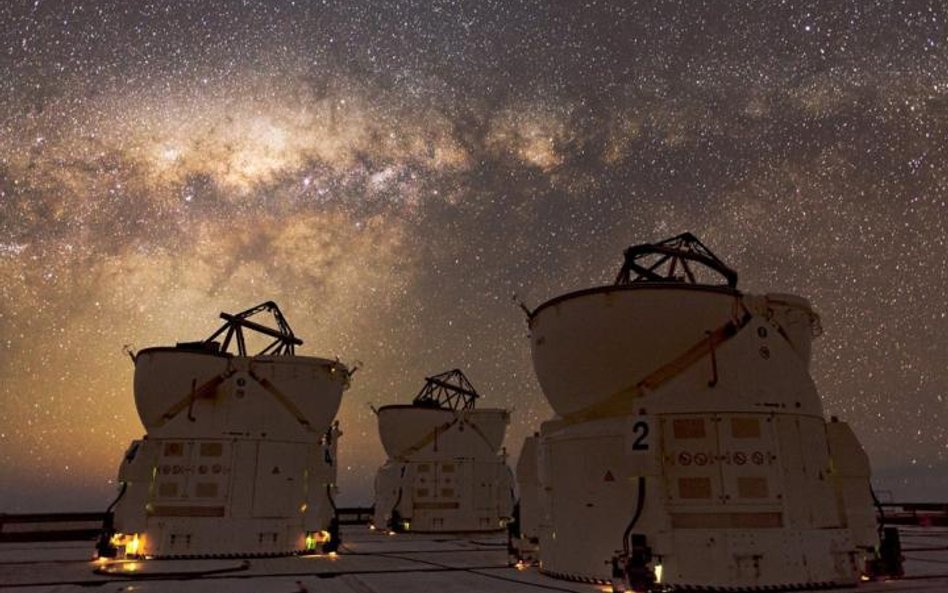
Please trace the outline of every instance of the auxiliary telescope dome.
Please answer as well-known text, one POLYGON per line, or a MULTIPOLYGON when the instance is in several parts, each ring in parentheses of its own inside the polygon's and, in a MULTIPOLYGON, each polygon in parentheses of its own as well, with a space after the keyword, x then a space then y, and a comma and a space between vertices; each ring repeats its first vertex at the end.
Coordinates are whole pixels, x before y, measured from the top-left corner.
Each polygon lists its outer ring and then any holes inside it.
POLYGON ((337 360, 297 355, 296 348, 304 342, 294 334, 276 303, 266 302, 238 314, 221 313, 224 324, 206 340, 143 349, 132 356, 135 364, 134 393, 137 411, 148 434, 131 444, 119 471, 120 496, 115 502, 113 551, 132 557, 252 556, 296 553, 314 549, 317 543, 329 544, 337 463, 336 454, 339 429, 333 422, 352 372, 337 360), (264 343, 257 353, 250 352, 251 343, 264 343), (259 317, 270 314, 272 324, 261 323, 259 317))
POLYGON ((461 370, 453 370, 427 377, 424 385, 410 404, 385 405, 377 410, 380 437, 388 458, 376 477, 375 523, 398 531, 479 531, 500 529, 509 518, 512 508, 512 478, 501 447, 509 420, 509 411, 499 408, 476 408, 479 395, 461 370))
POLYGON ((820 334, 819 318, 804 297, 781 294, 750 295, 737 290, 738 274, 689 232, 658 242, 629 247, 613 283, 556 296, 528 314, 534 368, 543 392, 556 414, 525 442, 518 467, 521 501, 519 544, 522 558, 539 558, 541 571, 563 578, 597 582, 622 577, 633 590, 674 589, 757 590, 854 585, 877 543, 869 482, 869 466, 856 437, 844 422, 825 422, 821 400, 808 370, 811 340, 820 334))
MULTIPOLYGON (((743 296, 737 289, 738 275, 689 232, 658 243, 632 246, 625 251, 623 262, 613 284, 560 295, 542 304, 529 314, 535 372, 551 407, 561 416, 569 415, 630 386, 639 384, 650 373, 714 331, 735 323, 744 315, 743 296)), ((804 298, 781 295, 781 300, 767 303, 779 316, 794 310, 798 322, 792 333, 800 359, 808 363, 811 326, 817 318, 804 298)))
POLYGON ((442 433, 451 433, 447 439, 443 437, 439 444, 442 448, 451 446, 459 454, 497 454, 502 444, 509 419, 509 411, 502 409, 476 409, 476 401, 480 396, 459 368, 426 378, 425 384, 409 405, 385 405, 378 410, 379 433, 384 449, 391 459, 416 453, 412 448, 419 438, 427 435, 443 424, 449 424, 455 421, 465 424, 472 423, 477 429, 469 431, 441 429, 442 433))

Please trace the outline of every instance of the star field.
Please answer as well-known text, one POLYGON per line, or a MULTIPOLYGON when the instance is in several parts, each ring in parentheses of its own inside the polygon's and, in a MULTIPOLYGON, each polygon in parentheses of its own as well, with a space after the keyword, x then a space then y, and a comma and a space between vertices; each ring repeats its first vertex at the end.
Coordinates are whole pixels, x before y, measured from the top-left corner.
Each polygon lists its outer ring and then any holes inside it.
POLYGON ((217 328, 217 314, 275 299, 305 343, 299 352, 362 363, 341 408, 341 500, 368 504, 374 472, 384 459, 370 405, 409 401, 427 375, 460 366, 491 405, 514 409, 506 445, 515 460, 522 439, 552 415, 533 376, 525 318, 512 295, 533 307, 565 291, 612 282, 624 247, 692 230, 741 276, 740 288, 752 292, 789 292, 808 297, 822 317, 824 334, 814 345, 813 373, 828 413, 851 421, 873 461, 876 487, 899 498, 948 498, 948 255, 948 8, 942 2, 415 2, 213 1, 71 2, 38 0, 0 3, 0 511, 100 509, 111 499, 121 453, 142 431, 131 397, 132 366, 124 350, 204 338, 217 328))

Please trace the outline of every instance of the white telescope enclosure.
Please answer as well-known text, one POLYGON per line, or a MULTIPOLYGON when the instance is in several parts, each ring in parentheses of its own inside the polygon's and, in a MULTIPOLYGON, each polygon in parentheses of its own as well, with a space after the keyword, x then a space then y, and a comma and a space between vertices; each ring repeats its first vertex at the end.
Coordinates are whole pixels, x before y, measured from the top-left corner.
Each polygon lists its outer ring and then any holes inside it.
POLYGON ((351 372, 337 360, 297 355, 295 349, 301 344, 275 303, 267 302, 237 314, 220 314, 225 324, 205 341, 142 349, 133 355, 135 404, 147 434, 131 444, 121 463, 118 476, 120 493, 115 503, 110 542, 100 542, 100 553, 139 558, 249 556, 301 553, 335 545, 330 534, 336 531, 333 497, 336 486, 338 425, 333 423, 351 372), (268 312, 275 321, 267 326, 250 318, 268 312), (248 344, 262 339, 265 347, 251 355, 248 344))
POLYGON ((601 582, 623 580, 636 591, 654 587, 742 590, 851 585, 859 580, 878 542, 869 484, 869 464, 857 439, 846 423, 824 420, 822 402, 808 371, 812 339, 820 334, 819 318, 804 298, 782 294, 750 295, 737 290, 737 275, 690 233, 659 242, 630 247, 614 284, 563 294, 528 312, 533 364, 543 392, 556 414, 525 444, 518 467, 521 499, 521 548, 526 558, 538 556, 542 572, 563 578, 601 582))
POLYGON ((496 408, 476 408, 476 401, 480 396, 459 369, 426 378, 425 385, 410 405, 386 405, 377 410, 380 437, 388 458, 377 474, 375 484, 375 526, 396 532, 409 530, 427 532, 491 531, 503 529, 511 516, 513 504, 513 478, 501 448, 510 416, 508 410, 496 408))

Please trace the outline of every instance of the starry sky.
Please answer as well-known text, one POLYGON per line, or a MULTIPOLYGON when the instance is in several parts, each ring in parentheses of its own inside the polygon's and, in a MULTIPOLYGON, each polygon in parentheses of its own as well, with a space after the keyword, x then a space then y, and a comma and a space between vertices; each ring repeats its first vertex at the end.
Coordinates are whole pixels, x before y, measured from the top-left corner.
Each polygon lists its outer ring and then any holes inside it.
POLYGON ((306 343, 298 352, 362 362, 341 407, 341 503, 370 503, 373 474, 384 459, 370 405, 409 401, 428 375, 461 366, 489 405, 514 409, 506 445, 515 460, 522 439, 552 414, 533 375, 525 319, 513 296, 532 307, 562 292, 612 282, 625 247, 691 230, 741 275, 742 290, 804 294, 821 314, 824 334, 815 344, 812 370, 828 412, 851 422, 871 455, 877 488, 897 499, 948 499, 948 205, 948 9, 944 2, 852 1, 649 2, 186 0, 14 0, 0 3, 0 511, 102 509, 115 494, 115 473, 127 443, 142 434, 131 395, 132 365, 124 350, 205 338, 218 326, 217 314, 274 299, 306 343))

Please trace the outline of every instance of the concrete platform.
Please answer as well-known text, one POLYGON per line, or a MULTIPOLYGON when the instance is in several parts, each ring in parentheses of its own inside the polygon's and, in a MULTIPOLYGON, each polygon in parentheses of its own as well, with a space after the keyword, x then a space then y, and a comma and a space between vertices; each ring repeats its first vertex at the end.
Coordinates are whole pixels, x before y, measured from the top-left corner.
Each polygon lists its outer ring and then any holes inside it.
MULTIPOLYGON (((541 575, 535 568, 518 569, 507 566, 506 536, 477 534, 406 534, 390 535, 358 526, 343 529, 344 544, 337 555, 253 559, 161 560, 110 566, 92 560, 92 542, 9 543, 0 545, 0 587, 3 591, 41 593, 137 592, 306 593, 404 593, 418 591, 523 593, 544 591, 587 592, 610 591, 609 587, 567 582, 541 575)), ((853 590, 868 593, 948 593, 948 528, 910 528, 901 529, 907 577, 896 581, 863 583, 853 590)))

